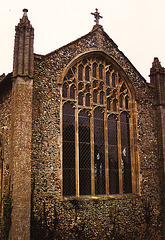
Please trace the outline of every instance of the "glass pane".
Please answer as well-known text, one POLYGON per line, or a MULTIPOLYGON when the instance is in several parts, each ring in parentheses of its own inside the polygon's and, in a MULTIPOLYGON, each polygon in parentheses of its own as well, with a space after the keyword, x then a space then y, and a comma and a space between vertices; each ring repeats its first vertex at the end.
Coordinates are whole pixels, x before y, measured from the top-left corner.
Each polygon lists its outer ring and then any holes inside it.
POLYGON ((92 68, 93 73, 93 77, 95 77, 96 79, 97 73, 96 74, 97 68, 97 64, 95 62, 93 65, 93 70, 92 68))
POLYGON ((103 79, 103 65, 99 65, 99 78, 102 79, 103 79))
POLYGON ((78 80, 81 81, 82 81, 83 71, 83 66, 81 65, 79 65, 78 70, 78 80))
POLYGON ((110 84, 110 76, 109 72, 106 72, 106 85, 109 86, 110 84))
POLYGON ((122 100, 122 96, 120 94, 119 99, 119 105, 121 109, 123 107, 122 100))
POLYGON ((70 97, 71 99, 75 99, 75 86, 73 84, 70 88, 70 97))
POLYGON ((75 194, 75 114, 74 110, 71 105, 72 104, 66 103, 63 107, 63 195, 66 196, 74 196, 75 194))
POLYGON ((97 91, 94 91, 93 94, 93 102, 96 103, 97 103, 97 91))
POLYGON ((109 110, 111 110, 110 103, 111 103, 109 98, 107 98, 107 110, 111 111, 109 110))
POLYGON ((104 116, 102 112, 98 109, 95 109, 94 114, 94 160, 95 184, 95 194, 98 195, 105 194, 105 154, 104 135, 104 116))
POLYGON ((128 96, 126 96, 125 99, 125 108, 128 109, 128 96))
POLYGON ((80 191, 80 195, 90 195, 91 193, 91 161, 90 142, 90 119, 87 114, 83 110, 79 115, 79 158, 79 175, 80 191))
POLYGON ((104 92, 100 92, 100 104, 104 104, 104 92))
POLYGON ((114 99, 113 102, 113 111, 116 111, 116 99, 114 99))
POLYGON ((118 166, 118 155, 117 138, 117 121, 113 118, 115 117, 110 116, 108 119, 108 150, 109 168, 109 184, 110 194, 115 194, 119 193, 119 183, 118 166))
POLYGON ((83 97, 82 93, 79 93, 78 98, 78 103, 79 105, 83 105, 83 97))
POLYGON ((123 178, 123 192, 126 193, 131 193, 132 191, 132 186, 131 171, 131 167, 130 150, 130 144, 129 127, 129 119, 126 112, 123 112, 121 115, 120 119, 121 131, 121 138, 122 156, 122 164, 123 170, 122 168, 123 178))
POLYGON ((116 86, 115 77, 115 73, 113 73, 112 76, 112 87, 115 87, 116 86))
POLYGON ((88 65, 85 69, 85 80, 88 81, 89 81, 89 69, 88 65))
POLYGON ((86 106, 90 106, 90 94, 86 94, 86 106))

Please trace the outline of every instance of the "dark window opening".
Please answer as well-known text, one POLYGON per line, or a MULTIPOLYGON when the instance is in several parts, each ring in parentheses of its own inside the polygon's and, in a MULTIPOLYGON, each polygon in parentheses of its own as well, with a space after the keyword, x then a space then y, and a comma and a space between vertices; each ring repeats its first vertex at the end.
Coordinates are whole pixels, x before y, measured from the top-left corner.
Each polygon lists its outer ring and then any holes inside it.
POLYGON ((75 196, 75 149, 75 112, 70 103, 65 103, 63 107, 63 195, 66 196, 75 196))
POLYGON ((78 120, 79 122, 79 181, 80 195, 90 195, 91 193, 91 161, 90 142, 90 119, 88 115, 83 111, 81 112, 80 112, 78 120))
POLYGON ((112 76, 112 87, 115 87, 116 85, 115 73, 113 73, 112 76))
POLYGON ((75 86, 73 84, 70 88, 70 97, 71 99, 75 99, 75 86))
POLYGON ((86 94, 86 104, 84 105, 89 106, 90 106, 90 94, 86 94))
POLYGON ((95 109, 94 114, 94 164, 95 182, 95 193, 96 195, 100 195, 105 194, 105 153, 104 134, 104 116, 102 112, 98 109, 95 109))
POLYGON ((128 96, 126 96, 125 99, 125 108, 128 109, 128 96))
POLYGON ((93 72, 93 77, 95 77, 96 79, 97 75, 97 63, 93 63, 92 74, 93 72))
POLYGON ((104 102, 104 92, 101 91, 100 94, 100 104, 102 104, 103 106, 104 102))
POLYGON ((129 124, 129 119, 126 112, 123 112, 120 117, 121 133, 121 139, 122 163, 123 184, 123 193, 131 193, 132 191, 132 186, 131 169, 130 151, 130 147, 129 124))
POLYGON ((108 151, 109 169, 109 188, 110 194, 118 194, 119 192, 119 181, 118 164, 118 154, 117 137, 117 122, 113 116, 110 116, 108 119, 108 151))
POLYGON ((83 75, 83 67, 84 66, 80 65, 78 67, 78 80, 81 81, 82 81, 83 75))
POLYGON ((116 104, 117 106, 116 102, 117 102, 115 98, 113 101, 113 111, 117 112, 115 111, 117 111, 117 107, 116 104))
POLYGON ((79 105, 83 105, 83 97, 82 93, 79 93, 78 98, 78 103, 79 105))
POLYGON ((108 72, 106 72, 106 85, 109 86, 110 86, 110 73, 108 72))
POLYGON ((88 81, 89 81, 89 69, 88 65, 85 69, 85 80, 88 81))
POLYGON ((111 110, 111 103, 110 98, 107 98, 107 110, 111 111, 109 110, 111 110))
POLYGON ((93 93, 93 102, 96 103, 97 103, 97 93, 96 89, 93 93))
POLYGON ((103 65, 101 63, 99 66, 99 78, 102 79, 103 79, 103 65))
POLYGON ((119 105, 121 109, 123 106, 122 97, 120 94, 119 99, 119 105))

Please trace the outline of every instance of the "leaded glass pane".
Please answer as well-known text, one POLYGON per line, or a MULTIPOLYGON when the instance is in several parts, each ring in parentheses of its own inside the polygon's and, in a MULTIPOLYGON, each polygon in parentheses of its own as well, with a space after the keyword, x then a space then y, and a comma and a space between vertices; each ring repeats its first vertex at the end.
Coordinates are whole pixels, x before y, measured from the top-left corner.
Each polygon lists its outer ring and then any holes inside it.
POLYGON ((91 162, 90 143, 90 119, 88 115, 83 111, 81 112, 80 112, 78 120, 79 120, 79 181, 80 185, 79 187, 80 191, 80 195, 90 195, 91 193, 91 162))
POLYGON ((75 99, 75 86, 73 84, 70 88, 70 97, 71 99, 75 99))
POLYGON ((131 193, 132 191, 132 184, 131 171, 131 167, 130 150, 130 144, 129 127, 129 119, 126 112, 123 112, 121 115, 120 119, 121 131, 121 138, 122 156, 122 164, 123 182, 123 192, 126 193, 131 193))
POLYGON ((118 155, 117 138, 117 122, 113 116, 110 116, 108 119, 108 151, 109 169, 109 184, 110 194, 115 194, 119 193, 119 182, 118 165, 118 155))
POLYGON ((104 116, 102 112, 98 109, 95 109, 94 114, 94 162, 95 180, 95 194, 98 195, 105 194, 105 153, 104 134, 104 116))
POLYGON ((74 196, 75 194, 75 114, 74 110, 71 105, 72 104, 66 103, 63 107, 63 195, 66 196, 74 196))

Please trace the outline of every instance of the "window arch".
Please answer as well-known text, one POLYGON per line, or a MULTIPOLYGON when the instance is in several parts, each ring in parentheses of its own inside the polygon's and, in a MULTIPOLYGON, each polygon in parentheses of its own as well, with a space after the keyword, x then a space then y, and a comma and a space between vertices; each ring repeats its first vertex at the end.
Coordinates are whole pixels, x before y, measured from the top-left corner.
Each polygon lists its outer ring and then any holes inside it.
POLYGON ((134 132, 131 127, 133 126, 133 120, 135 111, 133 102, 134 96, 129 87, 126 76, 122 74, 116 66, 110 60, 99 55, 88 55, 87 59, 83 56, 83 60, 79 59, 72 64, 63 79, 62 88, 65 89, 65 85, 72 86, 67 89, 67 94, 68 100, 65 93, 62 97, 62 127, 62 146, 63 184, 63 196, 73 196, 96 195, 129 193, 136 192, 136 186, 132 184, 139 178, 132 179, 136 174, 131 170, 132 158, 135 147, 133 138, 129 138, 131 133, 133 137, 134 132), (67 74, 73 72, 74 67, 74 76, 67 74), (90 72, 88 65, 92 67, 90 72), (73 97, 75 92, 75 98, 73 97), (83 68, 85 72, 83 73, 83 68))

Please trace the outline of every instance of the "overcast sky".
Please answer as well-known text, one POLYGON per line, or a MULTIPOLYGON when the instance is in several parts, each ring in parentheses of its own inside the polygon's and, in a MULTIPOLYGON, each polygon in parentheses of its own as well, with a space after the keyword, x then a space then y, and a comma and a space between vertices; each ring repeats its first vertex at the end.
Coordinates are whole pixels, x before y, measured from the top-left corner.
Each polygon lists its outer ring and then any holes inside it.
POLYGON ((99 23, 103 26, 105 32, 108 34, 147 81, 149 80, 149 73, 154 57, 158 57, 163 67, 165 67, 165 0, 82 0, 24 0, 0 0, 0 70, 0 75, 4 73, 8 73, 12 71, 15 28, 23 14, 22 9, 24 8, 28 8, 28 16, 31 23, 35 30, 34 51, 35 53, 46 54, 86 34, 91 31, 94 24, 94 17, 90 12, 95 12, 95 8, 98 8, 101 16, 103 16, 99 23))

